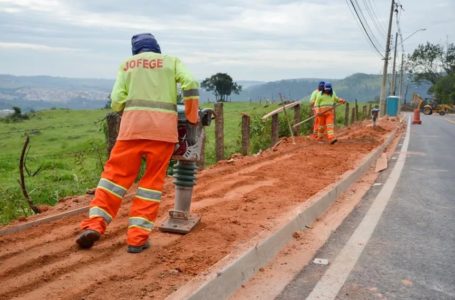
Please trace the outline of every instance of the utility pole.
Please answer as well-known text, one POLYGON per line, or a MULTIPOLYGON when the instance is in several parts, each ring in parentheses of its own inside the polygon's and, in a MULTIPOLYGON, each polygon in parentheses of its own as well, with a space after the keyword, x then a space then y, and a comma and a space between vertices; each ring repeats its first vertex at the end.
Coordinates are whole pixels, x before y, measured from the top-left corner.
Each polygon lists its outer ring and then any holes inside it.
POLYGON ((386 90, 387 76, 388 64, 390 48, 390 43, 391 33, 393 14, 395 5, 395 1, 393 0, 391 2, 391 8, 390 13, 388 30, 387 37, 385 53, 384 62, 383 76, 382 81, 380 99, 380 112, 381 116, 385 116, 385 112, 386 104, 385 106, 386 90))
POLYGON ((401 62, 400 79, 400 84, 399 95, 401 100, 402 98, 404 102, 404 104, 406 104, 406 100, 405 98, 403 99, 403 85, 404 67, 404 51, 402 54, 401 62))
POLYGON ((396 62, 397 46, 398 36, 398 32, 396 32, 395 41, 394 51, 394 55, 392 73, 391 93, 392 95, 396 95, 396 62))

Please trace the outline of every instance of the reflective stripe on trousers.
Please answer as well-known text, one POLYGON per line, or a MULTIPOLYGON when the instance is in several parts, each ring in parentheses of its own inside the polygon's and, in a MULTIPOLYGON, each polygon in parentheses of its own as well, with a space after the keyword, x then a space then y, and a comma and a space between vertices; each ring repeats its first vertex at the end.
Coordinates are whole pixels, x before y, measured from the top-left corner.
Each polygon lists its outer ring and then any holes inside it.
POLYGON ((154 223, 150 221, 145 218, 141 217, 130 217, 128 221, 128 228, 138 227, 139 228, 147 231, 151 231, 153 229, 154 223))
POLYGON ((158 202, 158 204, 161 200, 161 192, 156 190, 148 189, 142 187, 138 187, 138 189, 136 193, 136 197, 142 200, 149 201, 158 202))
POLYGON ((101 178, 97 187, 107 191, 108 192, 120 198, 123 198, 127 191, 127 189, 107 179, 103 178, 101 178))
POLYGON ((100 207, 94 206, 95 207, 91 207, 89 211, 89 218, 91 218, 100 217, 104 219, 107 224, 109 224, 112 220, 112 216, 100 207))

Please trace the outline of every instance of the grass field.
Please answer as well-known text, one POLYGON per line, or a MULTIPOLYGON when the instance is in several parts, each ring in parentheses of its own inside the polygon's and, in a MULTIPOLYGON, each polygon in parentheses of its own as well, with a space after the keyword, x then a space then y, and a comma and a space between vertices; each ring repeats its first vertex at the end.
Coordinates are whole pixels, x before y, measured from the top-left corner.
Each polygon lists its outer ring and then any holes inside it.
MULTIPOLYGON (((0 224, 4 224, 21 215, 30 213, 20 189, 18 182, 19 176, 19 161, 26 134, 30 136, 30 148, 28 152, 26 163, 27 170, 26 181, 27 190, 35 204, 48 204, 52 205, 65 196, 83 194, 87 189, 96 187, 106 158, 106 143, 103 129, 104 119, 109 110, 94 110, 80 111, 59 109, 35 112, 30 115, 30 119, 19 122, 9 123, 0 122, 0 224)), ((270 144, 271 119, 266 122, 261 121, 260 117, 278 107, 278 104, 263 104, 243 102, 224 103, 224 115, 225 157, 229 158, 232 154, 240 152, 241 138, 241 117, 243 112, 251 115, 251 153, 255 153, 262 149, 267 148, 270 144)), ((206 128, 206 166, 215 163, 215 153, 214 122, 210 127, 206 128)), ((283 114, 280 114, 280 136, 289 135, 289 131, 283 114)), ((337 111, 337 123, 341 125, 344 121, 344 108, 340 107, 337 111)), ((302 109, 302 118, 308 117, 309 111, 308 105, 304 105, 302 109)), ((308 134, 311 126, 310 122, 302 127, 302 134, 308 134)), ((201 106, 213 108, 213 104, 205 104, 201 106)), ((293 116, 291 112, 288 117, 292 120, 293 116)))
POLYGON ((104 161, 106 157, 105 140, 102 125, 106 110, 81 111, 63 110, 49 110, 34 113, 30 115, 30 119, 13 123, 0 123, 0 146, 1 150, 0 159, 0 179, 2 183, 0 187, 0 222, 5 223, 11 218, 27 211, 18 183, 19 175, 19 161, 26 134, 30 137, 30 148, 27 155, 26 166, 32 176, 26 176, 26 183, 28 192, 35 203, 48 204, 54 204, 63 197, 68 195, 84 193, 87 188, 93 187, 96 183, 104 161))

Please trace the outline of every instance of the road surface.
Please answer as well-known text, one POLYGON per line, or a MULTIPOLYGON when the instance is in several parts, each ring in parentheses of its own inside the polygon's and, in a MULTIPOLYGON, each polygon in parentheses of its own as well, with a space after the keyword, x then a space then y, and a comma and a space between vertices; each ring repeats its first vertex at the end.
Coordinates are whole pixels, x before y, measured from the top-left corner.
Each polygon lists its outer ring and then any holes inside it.
POLYGON ((401 142, 400 147, 392 158, 388 169, 380 176, 359 205, 318 252, 315 257, 329 259, 329 265, 311 264, 305 267, 276 299, 450 299, 455 299, 455 116, 422 116, 422 125, 411 125, 406 136, 401 142))

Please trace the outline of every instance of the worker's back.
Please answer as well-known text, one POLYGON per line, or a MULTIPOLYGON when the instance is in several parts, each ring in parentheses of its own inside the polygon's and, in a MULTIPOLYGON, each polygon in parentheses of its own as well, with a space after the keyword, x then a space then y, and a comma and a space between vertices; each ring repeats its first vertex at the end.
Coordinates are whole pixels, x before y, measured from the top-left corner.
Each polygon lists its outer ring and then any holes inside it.
POLYGON ((171 142, 177 142, 177 112, 176 108, 177 94, 177 82, 181 83, 184 97, 198 96, 198 83, 185 68, 178 58, 153 52, 142 52, 128 58, 120 65, 116 82, 111 95, 113 110, 118 111, 124 110, 118 140, 143 139, 157 140, 171 142))

